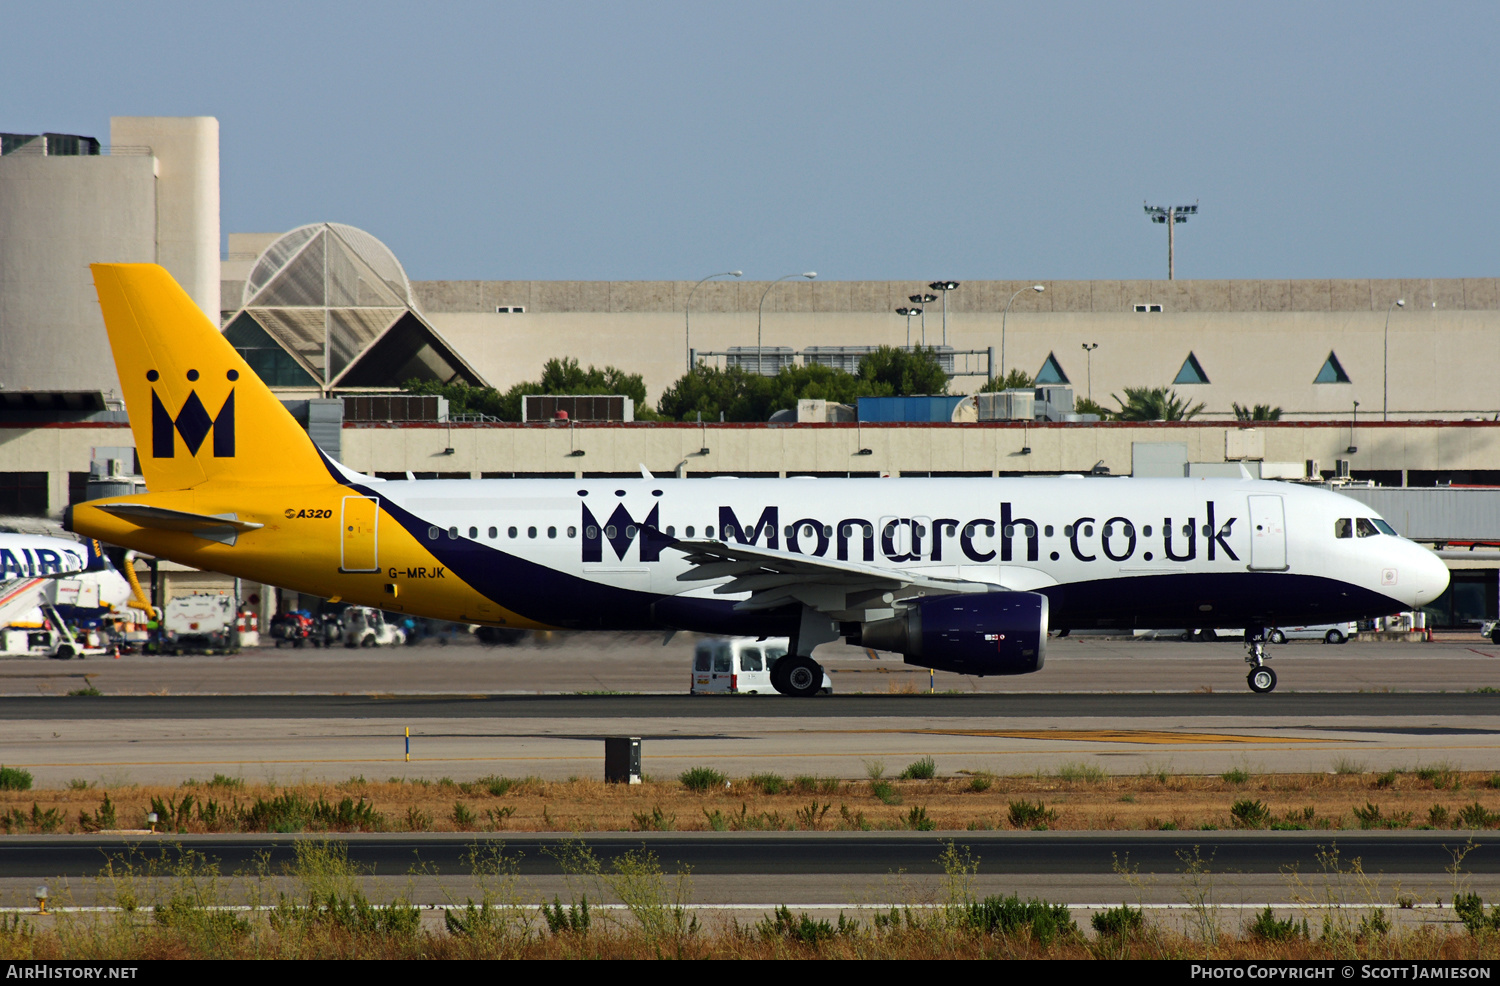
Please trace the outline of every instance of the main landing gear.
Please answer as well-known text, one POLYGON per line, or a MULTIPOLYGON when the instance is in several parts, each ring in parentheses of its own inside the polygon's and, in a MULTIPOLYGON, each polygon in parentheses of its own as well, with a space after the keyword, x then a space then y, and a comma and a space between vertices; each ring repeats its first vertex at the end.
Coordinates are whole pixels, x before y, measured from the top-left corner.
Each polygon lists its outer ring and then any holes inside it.
POLYGON ((1264 664, 1267 658, 1265 650, 1267 641, 1265 629, 1261 627, 1248 627, 1245 632, 1245 642, 1247 650, 1246 662, 1251 666, 1247 678, 1247 683, 1251 691, 1261 695, 1275 690, 1277 682, 1276 672, 1264 664))
POLYGON ((825 671, 820 664, 808 657, 791 654, 780 658, 773 666, 770 675, 772 685, 780 694, 796 697, 811 697, 817 695, 822 686, 825 671))

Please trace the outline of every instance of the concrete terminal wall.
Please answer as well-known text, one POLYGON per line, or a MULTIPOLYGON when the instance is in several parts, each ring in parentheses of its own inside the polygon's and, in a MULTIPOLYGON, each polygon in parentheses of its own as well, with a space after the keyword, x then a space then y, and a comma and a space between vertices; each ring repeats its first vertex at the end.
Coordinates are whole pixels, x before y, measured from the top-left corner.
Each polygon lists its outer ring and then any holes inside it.
MULTIPOLYGON (((1500 348, 1492 343, 1500 324, 1500 278, 1270 281, 968 281, 949 295, 947 343, 960 350, 996 350, 997 364, 1035 374, 1052 353, 1079 394, 1114 408, 1112 396, 1131 386, 1172 386, 1211 417, 1233 417, 1233 403, 1278 405, 1292 419, 1344 418, 1358 400, 1363 415, 1387 413, 1393 420, 1456 419, 1500 415, 1500 348), (1209 384, 1172 384, 1190 351, 1208 375, 1209 384), (1331 352, 1350 382, 1313 383, 1331 352), (1391 314, 1387 349, 1386 312, 1397 297, 1408 303, 1391 314), (1161 313, 1135 313, 1136 303, 1162 305, 1161 313), (1008 317, 1002 315, 1006 302, 1019 290, 1008 317), (1090 361, 1081 346, 1099 344, 1090 361)), ((693 282, 413 281, 414 294, 429 320, 488 380, 501 389, 537 377, 544 360, 563 355, 643 373, 652 403, 685 371, 688 345, 699 351, 756 345, 758 322, 766 346, 906 344, 908 321, 893 311, 922 286, 916 282, 783 282, 766 295, 763 320, 756 309, 767 282, 705 282, 692 297, 690 340, 682 311, 693 282), (495 307, 525 306, 525 314, 496 314, 495 307)), ((943 341, 941 302, 927 305, 925 338, 930 345, 943 341)), ((986 380, 980 375, 956 378, 955 392, 972 392, 986 380)), ((922 341, 921 321, 911 324, 911 342, 922 341)), ((975 358, 968 367, 983 374, 986 362, 975 358)))

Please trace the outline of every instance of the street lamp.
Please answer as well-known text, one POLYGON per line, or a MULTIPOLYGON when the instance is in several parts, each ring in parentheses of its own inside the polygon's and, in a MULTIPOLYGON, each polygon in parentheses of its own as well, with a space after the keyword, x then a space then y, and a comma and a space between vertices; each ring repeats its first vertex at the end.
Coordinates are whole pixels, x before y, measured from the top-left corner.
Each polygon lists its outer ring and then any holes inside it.
POLYGON ((1092 351, 1098 348, 1098 343, 1085 343, 1081 346, 1087 355, 1088 400, 1092 403, 1091 380, 1091 361, 1092 351))
MULTIPOLYGON (((1023 288, 1014 292, 1008 301, 1002 316, 1002 334, 1000 378, 1003 386, 1006 378, 1005 361, 1005 332, 1009 309, 1016 297, 1027 289, 1023 288)), ((1029 289, 1041 294, 1045 289, 1044 285, 1036 284, 1029 289)))
POLYGON ((1388 355, 1389 327, 1391 311, 1395 307, 1404 307, 1404 299, 1396 299, 1388 308, 1385 322, 1383 368, 1383 400, 1382 421, 1388 421, 1388 355))
MULTIPOLYGON (((937 300, 937 295, 930 293, 920 293, 909 296, 909 301, 916 305, 926 305, 937 300)), ((926 343, 925 334, 925 316, 924 309, 919 308, 914 310, 914 314, 921 315, 921 328, 922 344, 925 348, 926 343)), ((908 347, 910 344, 908 337, 908 347)))
POLYGON ((910 340, 910 318, 914 315, 923 316, 924 309, 916 307, 900 307, 895 310, 898 315, 904 315, 906 318, 906 347, 909 351, 911 347, 910 340))
POLYGON ((933 281, 928 285, 931 290, 943 292, 943 334, 942 345, 947 346, 946 330, 947 314, 947 300, 948 292, 956 289, 960 286, 959 282, 949 280, 933 281))
POLYGON ((758 308, 757 337, 757 375, 763 375, 762 340, 763 307, 766 297, 774 286, 784 280, 800 276, 810 280, 816 278, 817 272, 810 271, 801 273, 796 273, 785 275, 771 282, 763 293, 758 308))
POLYGON ((713 278, 723 276, 732 276, 736 278, 742 276, 742 271, 735 270, 708 275, 698 281, 690 291, 685 304, 685 344, 687 364, 687 369, 690 373, 692 365, 690 339, 690 303, 694 292, 706 281, 713 278))
POLYGON ((1168 227, 1168 280, 1175 278, 1174 259, 1174 249, 1175 241, 1174 234, 1175 224, 1185 223, 1190 215, 1195 215, 1198 210, 1198 203, 1188 206, 1173 206, 1167 207, 1144 205, 1144 210, 1153 223, 1164 224, 1168 227))

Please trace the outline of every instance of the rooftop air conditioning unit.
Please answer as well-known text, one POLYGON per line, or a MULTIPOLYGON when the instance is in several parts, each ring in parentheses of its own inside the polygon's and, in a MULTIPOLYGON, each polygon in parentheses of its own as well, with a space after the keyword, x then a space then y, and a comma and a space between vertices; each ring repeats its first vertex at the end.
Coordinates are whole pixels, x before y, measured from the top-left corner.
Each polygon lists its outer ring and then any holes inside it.
POLYGON ((1321 480, 1320 462, 1316 459, 1309 459, 1305 461, 1305 478, 1309 480, 1321 480))
POLYGON ((1350 460, 1346 459, 1336 459, 1336 477, 1340 479, 1348 479, 1350 476, 1350 460))

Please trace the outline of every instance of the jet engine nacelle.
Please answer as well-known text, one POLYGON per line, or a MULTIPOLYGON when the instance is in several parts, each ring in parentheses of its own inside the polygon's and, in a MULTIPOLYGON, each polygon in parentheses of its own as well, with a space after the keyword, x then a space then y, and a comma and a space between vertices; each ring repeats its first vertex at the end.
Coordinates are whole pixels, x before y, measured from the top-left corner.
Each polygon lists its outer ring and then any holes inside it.
POLYGON ((1035 672, 1043 666, 1048 633, 1049 599, 1035 592, 993 592, 970 595, 947 595, 920 599, 898 617, 861 625, 861 646, 903 653, 908 664, 973 675, 1013 675, 1035 672))

